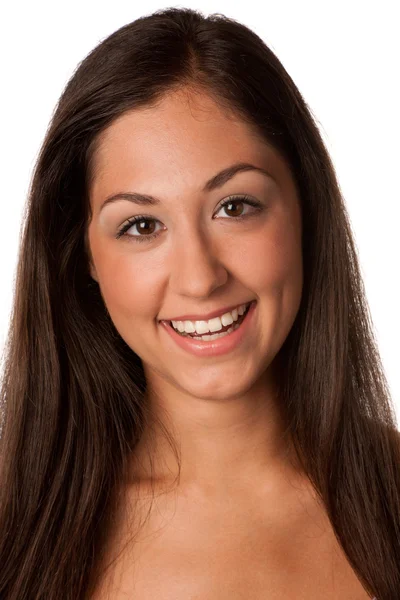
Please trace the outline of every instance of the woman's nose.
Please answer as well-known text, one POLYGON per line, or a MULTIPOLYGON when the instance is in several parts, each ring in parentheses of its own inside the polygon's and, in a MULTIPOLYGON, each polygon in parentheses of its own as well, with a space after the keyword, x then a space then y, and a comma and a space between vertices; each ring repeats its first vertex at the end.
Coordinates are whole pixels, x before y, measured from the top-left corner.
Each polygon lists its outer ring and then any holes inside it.
POLYGON ((229 276, 228 268, 223 259, 223 248, 214 244, 199 231, 189 233, 180 243, 176 245, 171 255, 170 274, 169 283, 175 294, 185 296, 192 296, 198 298, 207 298, 217 288, 225 284, 229 276))

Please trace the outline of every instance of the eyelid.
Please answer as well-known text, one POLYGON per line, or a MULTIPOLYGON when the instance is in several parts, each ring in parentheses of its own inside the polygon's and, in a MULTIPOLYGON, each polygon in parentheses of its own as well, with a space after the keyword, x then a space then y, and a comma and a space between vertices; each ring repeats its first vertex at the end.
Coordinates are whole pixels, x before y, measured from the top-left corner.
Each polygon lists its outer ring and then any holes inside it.
MULTIPOLYGON (((254 210, 251 214, 240 215, 235 217, 231 217, 227 216, 225 220, 239 221, 248 217, 251 217, 261 212, 263 212, 266 207, 262 202, 244 193, 237 193, 229 196, 221 201, 215 212, 219 212, 220 209, 232 202, 241 202, 248 206, 252 206, 254 210)), ((162 222, 152 215, 139 214, 124 221, 118 229, 116 239, 126 237, 140 242, 150 240, 158 236, 158 232, 144 236, 138 235, 133 236, 125 234, 129 229, 141 221, 153 221, 158 223, 162 222)))

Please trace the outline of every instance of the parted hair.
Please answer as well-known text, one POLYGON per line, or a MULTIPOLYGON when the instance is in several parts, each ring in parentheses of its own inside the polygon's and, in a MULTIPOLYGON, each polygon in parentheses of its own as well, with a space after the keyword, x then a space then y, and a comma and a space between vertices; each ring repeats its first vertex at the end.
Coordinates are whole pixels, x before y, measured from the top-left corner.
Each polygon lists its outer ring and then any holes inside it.
POLYGON ((91 598, 100 574, 100 559, 112 529, 120 490, 132 455, 149 418, 143 363, 116 331, 97 284, 90 276, 91 257, 87 231, 92 216, 89 198, 94 153, 101 133, 126 111, 156 105, 171 92, 189 89, 205 93, 247 123, 288 162, 300 192, 304 278, 300 309, 279 354, 282 371, 278 388, 288 427, 303 467, 325 507, 337 539, 365 589, 380 600, 398 600, 400 591, 400 443, 392 400, 376 342, 350 222, 334 168, 312 113, 287 71, 267 44, 245 25, 218 13, 207 16, 189 8, 166 8, 134 20, 99 43, 77 67, 57 102, 34 168, 21 229, 12 311, 4 349, 1 385, 0 492, 0 598, 10 600, 71 600, 91 598))

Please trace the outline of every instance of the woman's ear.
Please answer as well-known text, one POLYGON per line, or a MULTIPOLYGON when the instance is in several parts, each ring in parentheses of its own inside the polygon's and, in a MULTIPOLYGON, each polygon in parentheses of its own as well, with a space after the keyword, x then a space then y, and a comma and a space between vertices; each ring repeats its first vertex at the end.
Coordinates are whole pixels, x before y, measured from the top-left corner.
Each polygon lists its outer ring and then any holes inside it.
POLYGON ((93 279, 98 283, 97 272, 93 264, 91 262, 90 267, 90 274, 93 279))
POLYGON ((89 237, 88 228, 85 233, 84 243, 86 254, 86 256, 89 267, 90 276, 98 283, 97 272, 95 267, 93 263, 93 260, 89 241, 89 237))

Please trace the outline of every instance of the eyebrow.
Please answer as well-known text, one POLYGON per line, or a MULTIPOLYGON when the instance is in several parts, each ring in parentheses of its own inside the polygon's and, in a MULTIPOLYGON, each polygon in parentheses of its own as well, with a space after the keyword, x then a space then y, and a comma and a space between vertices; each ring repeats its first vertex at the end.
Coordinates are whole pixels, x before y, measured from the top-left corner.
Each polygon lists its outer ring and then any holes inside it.
MULTIPOLYGON (((259 172, 272 179, 272 175, 267 170, 249 163, 243 162, 239 162, 225 168, 215 175, 205 183, 202 192, 210 192, 221 187, 238 173, 251 170, 259 172)), ((101 210, 108 204, 121 200, 126 200, 142 206, 155 206, 160 204, 161 202, 158 198, 153 196, 136 192, 120 192, 107 197, 100 209, 101 210)))

